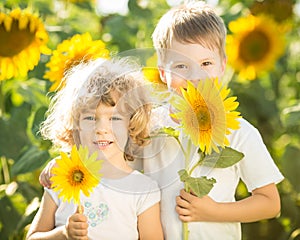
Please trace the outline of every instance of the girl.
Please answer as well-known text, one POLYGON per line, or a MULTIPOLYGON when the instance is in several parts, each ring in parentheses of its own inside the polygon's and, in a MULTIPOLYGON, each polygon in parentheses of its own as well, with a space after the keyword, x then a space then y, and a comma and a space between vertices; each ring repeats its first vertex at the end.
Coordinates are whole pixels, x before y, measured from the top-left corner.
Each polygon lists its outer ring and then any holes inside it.
POLYGON ((124 239, 158 240, 163 238, 160 216, 160 192, 156 182, 130 167, 127 162, 133 160, 139 148, 147 144, 149 115, 151 110, 142 74, 138 67, 124 59, 106 60, 101 59, 96 61, 81 64, 73 68, 67 76, 65 85, 52 100, 49 109, 49 115, 42 125, 41 130, 42 135, 64 150, 70 151, 73 144, 87 146, 90 153, 97 151, 100 159, 104 159, 102 166, 102 173, 103 177, 98 185, 89 197, 81 196, 81 203, 84 209, 84 213, 80 214, 73 203, 63 202, 58 197, 58 193, 50 189, 45 189, 40 208, 33 221, 27 235, 27 240, 40 239, 103 239, 107 240, 124 239))

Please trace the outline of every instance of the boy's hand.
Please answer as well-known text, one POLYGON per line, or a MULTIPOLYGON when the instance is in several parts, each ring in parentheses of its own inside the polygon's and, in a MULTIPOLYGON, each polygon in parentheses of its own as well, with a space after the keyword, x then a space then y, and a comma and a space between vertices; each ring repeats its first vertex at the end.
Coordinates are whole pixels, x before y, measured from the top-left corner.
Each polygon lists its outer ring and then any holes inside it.
POLYGON ((50 161, 45 167, 42 171, 39 176, 39 180, 40 184, 44 187, 51 188, 51 187, 52 181, 51 183, 50 178, 54 175, 52 175, 51 171, 54 166, 56 166, 56 160, 54 159, 50 161))
POLYGON ((74 240, 88 240, 88 235, 87 237, 88 232, 88 228, 87 217, 79 212, 79 208, 78 206, 76 213, 69 217, 66 226, 66 231, 67 239, 74 240))
POLYGON ((183 188, 180 192, 180 196, 176 196, 176 211, 179 215, 179 219, 184 222, 205 221, 214 221, 214 212, 219 210, 216 202, 214 201, 208 196, 207 195, 201 198, 186 192, 183 188))

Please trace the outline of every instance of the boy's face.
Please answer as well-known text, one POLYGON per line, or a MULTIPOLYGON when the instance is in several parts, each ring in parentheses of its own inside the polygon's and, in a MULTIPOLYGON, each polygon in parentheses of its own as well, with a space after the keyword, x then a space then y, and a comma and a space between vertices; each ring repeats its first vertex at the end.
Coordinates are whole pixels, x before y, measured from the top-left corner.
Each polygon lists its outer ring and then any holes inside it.
POLYGON ((173 89, 180 93, 180 87, 186 88, 187 84, 187 80, 192 81, 196 87, 199 81, 208 78, 213 78, 217 77, 220 78, 223 76, 226 64, 226 59, 221 59, 221 57, 218 50, 212 50, 201 45, 197 44, 180 43, 175 40, 173 40, 170 48, 167 52, 165 57, 164 66, 159 66, 160 74, 163 81, 167 83, 168 87, 173 89))

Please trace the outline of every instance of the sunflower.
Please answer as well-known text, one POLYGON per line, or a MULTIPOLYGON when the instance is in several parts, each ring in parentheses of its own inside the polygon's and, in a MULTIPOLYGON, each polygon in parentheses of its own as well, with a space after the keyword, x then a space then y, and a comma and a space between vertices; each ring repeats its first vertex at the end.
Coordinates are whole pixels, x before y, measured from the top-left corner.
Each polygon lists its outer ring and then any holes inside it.
POLYGON ((161 80, 159 71, 157 67, 157 55, 156 53, 149 57, 146 62, 146 66, 142 70, 146 79, 147 80, 152 83, 159 84, 167 85, 161 80))
POLYGON ((48 35, 41 20, 28 9, 23 9, 17 8, 7 13, 1 12, 0 15, 0 80, 10 79, 11 78, 21 76, 26 76, 28 71, 33 69, 39 62, 41 53, 48 54, 52 53, 46 46, 48 39, 48 35))
POLYGON ((187 89, 182 89, 182 97, 172 102, 172 104, 178 112, 171 114, 173 118, 180 120, 183 130, 190 138, 194 145, 199 146, 201 151, 209 155, 213 150, 219 152, 218 146, 223 147, 228 146, 229 142, 226 135, 230 133, 230 129, 235 130, 239 128, 239 121, 236 119, 240 117, 240 112, 233 111, 238 107, 238 102, 236 102, 236 97, 231 97, 227 98, 230 90, 224 87, 222 88, 220 83, 218 83, 218 79, 209 79, 198 82, 199 83, 196 89, 188 80, 187 89))
POLYGON ((248 17, 240 18, 237 20, 229 23, 229 28, 233 34, 227 36, 227 46, 228 62, 238 73, 239 71, 241 79, 247 79, 252 80, 256 78, 258 74, 273 68, 276 61, 284 53, 285 43, 283 36, 280 34, 273 34, 278 32, 276 23, 270 18, 266 16, 256 16, 249 15, 248 17))
POLYGON ((152 83, 159 84, 166 84, 161 80, 160 75, 158 69, 153 67, 143 67, 143 69, 142 70, 144 75, 146 79, 147 80, 152 83))
POLYGON ((50 91, 60 90, 59 89, 64 86, 64 74, 72 67, 77 65, 81 62, 85 62, 92 59, 100 58, 109 58, 109 51, 105 48, 105 44, 101 40, 97 40, 93 41, 91 36, 88 32, 84 34, 75 34, 72 38, 65 40, 57 46, 57 49, 53 51, 53 55, 51 56, 50 61, 45 65, 50 69, 45 73, 44 78, 49 79, 53 84, 50 89, 50 91))
POLYGON ((71 151, 70 158, 66 153, 62 152, 60 154, 60 158, 56 160, 57 166, 52 169, 53 177, 51 177, 53 191, 59 191, 59 197, 62 197, 63 201, 67 201, 69 202, 73 199, 75 204, 80 204, 80 194, 81 190, 87 197, 96 185, 97 186, 100 180, 100 170, 102 161, 97 160, 97 152, 94 153, 89 157, 88 149, 80 146, 78 151, 76 146, 74 145, 71 151))

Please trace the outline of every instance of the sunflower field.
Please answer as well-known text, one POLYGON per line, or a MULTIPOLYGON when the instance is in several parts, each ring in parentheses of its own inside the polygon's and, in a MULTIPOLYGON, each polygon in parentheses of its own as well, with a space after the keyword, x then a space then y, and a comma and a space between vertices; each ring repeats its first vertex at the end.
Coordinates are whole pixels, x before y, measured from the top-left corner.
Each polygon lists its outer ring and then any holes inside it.
MULTIPOLYGON (((28 228, 39 206, 43 190, 39 182, 39 175, 44 166, 57 154, 51 147, 51 142, 42 139, 39 132, 39 125, 44 119, 51 96, 64 85, 63 78, 64 72, 81 61, 102 57, 108 58, 110 55, 136 49, 152 48, 151 35, 158 20, 172 5, 181 1, 169 0, 127 0, 122 1, 106 0, 1 0, 0 5, 0 240, 24 239, 28 228), (105 8, 105 3, 111 2, 114 8, 105 8)), ((278 185, 281 197, 282 209, 279 217, 254 223, 242 224, 243 240, 287 240, 300 239, 300 14, 300 0, 219 0, 209 1, 215 8, 218 14, 223 18, 228 30, 227 43, 228 62, 225 77, 233 93, 237 97, 240 104, 238 111, 260 131, 266 145, 278 167, 285 176, 285 180, 278 185)), ((241 182, 235 198, 241 199, 249 194, 241 182)), ((159 81, 157 72, 148 72, 152 80, 159 81)))

